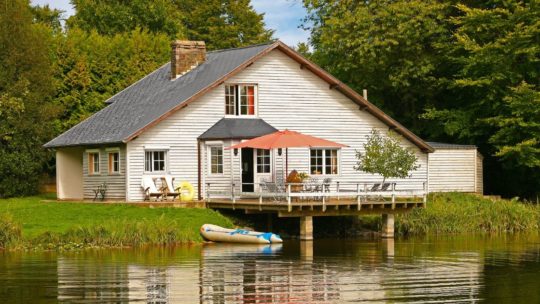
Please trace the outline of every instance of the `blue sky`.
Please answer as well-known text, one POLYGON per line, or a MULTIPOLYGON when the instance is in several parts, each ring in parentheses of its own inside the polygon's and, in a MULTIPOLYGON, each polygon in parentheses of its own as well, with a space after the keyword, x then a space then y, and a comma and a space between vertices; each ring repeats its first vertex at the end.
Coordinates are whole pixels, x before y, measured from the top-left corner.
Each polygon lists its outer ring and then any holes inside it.
MULTIPOLYGON (((274 36, 280 39, 289 45, 294 46, 300 42, 307 42, 310 33, 298 28, 301 23, 301 19, 305 16, 306 12, 301 3, 301 0, 251 0, 252 4, 256 11, 260 13, 265 13, 265 22, 267 27, 275 30, 274 36)), ((49 4, 49 6, 65 11, 66 17, 74 13, 69 0, 32 0, 31 3, 40 5, 49 4)))

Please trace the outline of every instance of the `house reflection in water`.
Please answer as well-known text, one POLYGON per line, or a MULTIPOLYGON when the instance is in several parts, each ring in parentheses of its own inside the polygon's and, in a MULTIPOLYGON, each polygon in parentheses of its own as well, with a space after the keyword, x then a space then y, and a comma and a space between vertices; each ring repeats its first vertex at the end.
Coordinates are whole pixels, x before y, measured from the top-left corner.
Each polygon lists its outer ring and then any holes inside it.
POLYGON ((418 257, 417 247, 402 246, 394 250, 394 241, 365 243, 359 242, 337 242, 333 245, 316 242, 298 242, 272 246, 209 244, 201 247, 195 246, 196 256, 176 256, 174 250, 167 252, 169 256, 156 261, 153 257, 141 262, 139 256, 131 258, 110 259, 106 262, 77 258, 58 258, 58 301, 98 300, 104 302, 181 303, 252 303, 256 302, 271 303, 300 303, 313 302, 324 303, 354 301, 393 301, 434 298, 450 300, 467 299, 474 302, 478 297, 483 266, 479 255, 465 252, 446 257, 418 257))

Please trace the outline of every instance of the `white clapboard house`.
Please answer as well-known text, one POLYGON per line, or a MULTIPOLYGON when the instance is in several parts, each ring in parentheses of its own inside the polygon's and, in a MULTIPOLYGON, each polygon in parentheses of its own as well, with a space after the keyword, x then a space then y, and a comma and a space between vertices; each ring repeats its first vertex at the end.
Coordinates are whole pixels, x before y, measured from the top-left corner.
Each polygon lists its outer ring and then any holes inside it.
POLYGON ((238 192, 258 189, 242 189, 242 183, 257 183, 262 180, 281 180, 284 175, 284 153, 277 150, 242 149, 238 151, 225 149, 234 144, 279 130, 288 129, 347 145, 339 149, 327 149, 320 147, 288 149, 288 168, 323 178, 330 178, 346 187, 347 183, 374 183, 382 181, 380 176, 359 172, 354 169, 356 150, 361 150, 372 128, 384 133, 391 130, 401 136, 402 145, 415 151, 420 167, 405 179, 391 180, 401 189, 431 188, 430 179, 434 180, 433 191, 448 191, 482 192, 481 158, 474 147, 471 152, 442 145, 440 154, 437 145, 428 144, 340 81, 280 41, 240 48, 206 52, 204 42, 177 41, 172 44, 172 60, 109 99, 106 107, 45 145, 56 150, 57 194, 59 199, 80 200, 93 198, 95 189, 103 183, 107 184, 106 199, 120 201, 143 201, 144 195, 141 185, 144 177, 172 176, 177 184, 184 181, 194 186, 196 199, 204 199, 210 185, 216 190, 226 191, 234 184, 238 192))

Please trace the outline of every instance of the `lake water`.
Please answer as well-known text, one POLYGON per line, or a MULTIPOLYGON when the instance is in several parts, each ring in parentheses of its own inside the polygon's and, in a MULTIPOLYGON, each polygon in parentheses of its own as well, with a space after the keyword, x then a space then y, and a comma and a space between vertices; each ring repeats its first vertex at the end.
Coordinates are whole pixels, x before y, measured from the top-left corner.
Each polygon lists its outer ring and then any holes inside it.
POLYGON ((0 253, 0 303, 54 303, 58 302, 81 303, 101 302, 182 303, 333 303, 355 302, 384 303, 540 303, 540 237, 527 235, 495 236, 430 237, 389 240, 317 240, 313 242, 290 241, 278 246, 264 246, 213 244, 173 247, 157 247, 115 250, 89 250, 63 253, 49 252, 31 253, 9 252, 0 253))

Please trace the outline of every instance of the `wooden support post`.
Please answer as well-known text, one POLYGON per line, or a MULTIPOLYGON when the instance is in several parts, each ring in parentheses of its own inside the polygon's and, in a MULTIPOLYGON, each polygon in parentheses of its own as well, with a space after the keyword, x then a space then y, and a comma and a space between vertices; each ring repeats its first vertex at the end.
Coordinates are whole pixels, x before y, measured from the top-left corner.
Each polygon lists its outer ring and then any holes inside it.
POLYGON ((340 198, 340 183, 339 181, 335 182, 337 183, 336 186, 337 199, 339 202, 340 198))
POLYGON ((234 205, 236 201, 235 192, 235 183, 232 183, 231 186, 231 193, 232 197, 233 209, 234 211, 234 205))
POLYGON ((364 201, 367 202, 367 185, 368 184, 364 183, 364 201))
POLYGON ((262 194, 261 187, 259 184, 259 210, 262 211, 262 205, 263 199, 262 194))
POLYGON ((392 183, 392 207, 390 208, 395 209, 395 197, 396 199, 395 192, 395 187, 396 183, 392 183))
POLYGON ((323 212, 326 211, 326 201, 325 192, 325 190, 326 192, 325 187, 323 183, 322 190, 322 210, 323 212))
POLYGON ((300 219, 300 240, 303 240, 308 241, 313 240, 313 220, 312 216, 301 216, 300 219))
POLYGON ((426 185, 426 182, 423 182, 423 202, 425 208, 427 201, 426 185))
POLYGON ((384 238, 393 238, 394 236, 394 214, 383 214, 382 217, 382 227, 381 236, 384 238))
POLYGON ((291 186, 290 182, 287 186, 287 195, 288 211, 290 212, 292 211, 291 198, 291 186))
POLYGON ((360 185, 361 184, 357 183, 357 209, 360 210, 361 210, 361 200, 360 189, 360 185))

